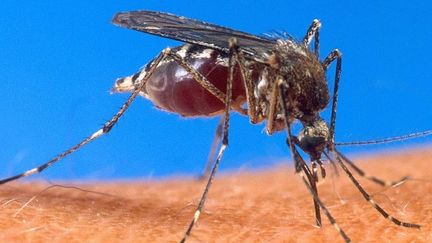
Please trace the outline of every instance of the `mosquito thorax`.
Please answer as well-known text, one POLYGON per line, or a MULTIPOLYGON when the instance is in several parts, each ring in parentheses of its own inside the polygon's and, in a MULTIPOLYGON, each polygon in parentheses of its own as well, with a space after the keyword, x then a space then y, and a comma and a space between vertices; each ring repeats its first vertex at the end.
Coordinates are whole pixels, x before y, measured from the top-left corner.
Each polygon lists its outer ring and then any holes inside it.
POLYGON ((298 144, 304 151, 310 155, 312 160, 319 159, 321 156, 322 152, 327 146, 329 142, 329 133, 330 135, 329 129, 325 121, 320 118, 316 118, 310 122, 303 123, 303 127, 299 134, 297 138, 298 144))
POLYGON ((278 40, 278 41, 273 54, 278 56, 272 59, 279 61, 278 65, 273 64, 273 66, 278 66, 277 74, 283 78, 287 85, 287 97, 292 101, 288 105, 288 109, 293 116, 303 122, 306 120, 302 117, 311 116, 318 116, 318 113, 323 109, 327 107, 330 97, 327 81, 325 75, 325 71, 317 56, 305 46, 292 40, 287 40, 278 40))

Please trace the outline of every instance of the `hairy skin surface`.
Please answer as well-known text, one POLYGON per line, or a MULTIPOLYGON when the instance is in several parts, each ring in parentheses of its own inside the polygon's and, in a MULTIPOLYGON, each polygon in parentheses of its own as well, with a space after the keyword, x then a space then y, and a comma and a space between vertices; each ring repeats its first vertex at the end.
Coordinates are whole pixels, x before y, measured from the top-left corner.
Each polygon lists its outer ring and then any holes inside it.
MULTIPOLYGON (((0 242, 12 241, 44 242, 48 240, 59 242, 116 242, 123 241, 146 242, 175 242, 180 240, 191 218, 205 183, 190 179, 177 178, 158 181, 140 182, 110 182, 90 183, 75 185, 81 189, 56 187, 48 189, 47 183, 21 182, 4 185, 0 187, 0 242)), ((324 226, 320 229, 313 227, 314 215, 312 198, 291 168, 281 166, 264 171, 252 172, 234 172, 217 177, 211 190, 204 210, 189 242, 242 242, 246 241, 279 242, 342 242, 342 239, 323 215, 324 226)), ((419 149, 395 152, 391 151, 377 155, 353 159, 370 174, 394 181, 407 174, 414 178, 395 188, 383 188, 364 179, 359 179, 363 186, 374 196, 374 200, 379 203, 394 216, 404 221, 422 224, 422 230, 410 229, 396 226, 377 213, 362 197, 340 169, 340 177, 335 177, 330 165, 326 166, 328 175, 324 183, 319 184, 320 196, 340 225, 355 242, 432 242, 432 148, 419 149)))

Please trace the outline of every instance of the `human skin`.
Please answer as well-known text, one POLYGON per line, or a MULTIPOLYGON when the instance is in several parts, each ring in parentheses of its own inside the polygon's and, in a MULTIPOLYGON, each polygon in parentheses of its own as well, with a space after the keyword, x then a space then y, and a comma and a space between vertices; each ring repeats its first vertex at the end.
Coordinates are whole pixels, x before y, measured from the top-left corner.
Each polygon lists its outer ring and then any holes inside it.
MULTIPOLYGON (((205 182, 192 179, 178 177, 152 181, 136 181, 84 182, 77 184, 69 182, 57 183, 63 186, 52 186, 44 182, 17 182, 0 186, 0 242, 16 241, 39 242, 175 242, 180 240, 193 215, 198 199, 202 192, 205 182)), ((256 171, 241 171, 218 174, 208 196, 205 208, 188 241, 195 242, 344 242, 323 214, 323 228, 314 227, 314 213, 312 199, 299 177, 289 167, 277 166, 272 169, 256 171)), ((397 226, 384 218, 370 206, 339 168, 339 176, 335 176, 331 165, 326 166, 328 174, 325 180, 318 186, 320 197, 340 225, 354 242, 432 242, 432 148, 425 148, 400 151, 391 151, 371 156, 355 156, 358 165, 369 173, 384 179, 396 180, 407 174, 413 178, 400 186, 389 188, 380 186, 359 177, 361 183, 377 202, 392 215, 400 220, 423 225, 420 230, 397 226)))

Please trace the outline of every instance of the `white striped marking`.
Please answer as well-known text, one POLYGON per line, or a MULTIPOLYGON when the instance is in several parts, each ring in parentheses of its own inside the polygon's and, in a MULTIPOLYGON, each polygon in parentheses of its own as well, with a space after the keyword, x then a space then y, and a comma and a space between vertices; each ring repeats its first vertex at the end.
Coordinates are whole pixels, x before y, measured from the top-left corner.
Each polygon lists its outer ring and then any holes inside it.
POLYGON ((194 215, 194 223, 198 221, 200 215, 200 211, 196 211, 194 215))
POLYGON ((29 170, 24 173, 23 176, 27 176, 38 173, 38 169, 36 168, 29 170))
POLYGON ((100 129, 91 135, 90 139, 94 139, 104 134, 102 127, 101 129, 100 129))

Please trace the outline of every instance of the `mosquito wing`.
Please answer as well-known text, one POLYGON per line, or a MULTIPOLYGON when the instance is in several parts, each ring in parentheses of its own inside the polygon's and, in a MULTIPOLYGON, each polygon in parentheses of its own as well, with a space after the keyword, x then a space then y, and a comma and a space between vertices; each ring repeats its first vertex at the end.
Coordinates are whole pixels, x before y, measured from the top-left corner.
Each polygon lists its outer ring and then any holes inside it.
POLYGON ((236 38, 240 49, 245 55, 254 60, 262 62, 266 61, 268 55, 276 43, 274 39, 268 39, 243 32, 212 24, 197 20, 165 13, 149 11, 132 11, 130 12, 123 12, 117 13, 113 19, 113 23, 120 26, 131 29, 184 42, 203 46, 227 52, 229 51, 229 44, 228 42, 230 38, 236 38))

